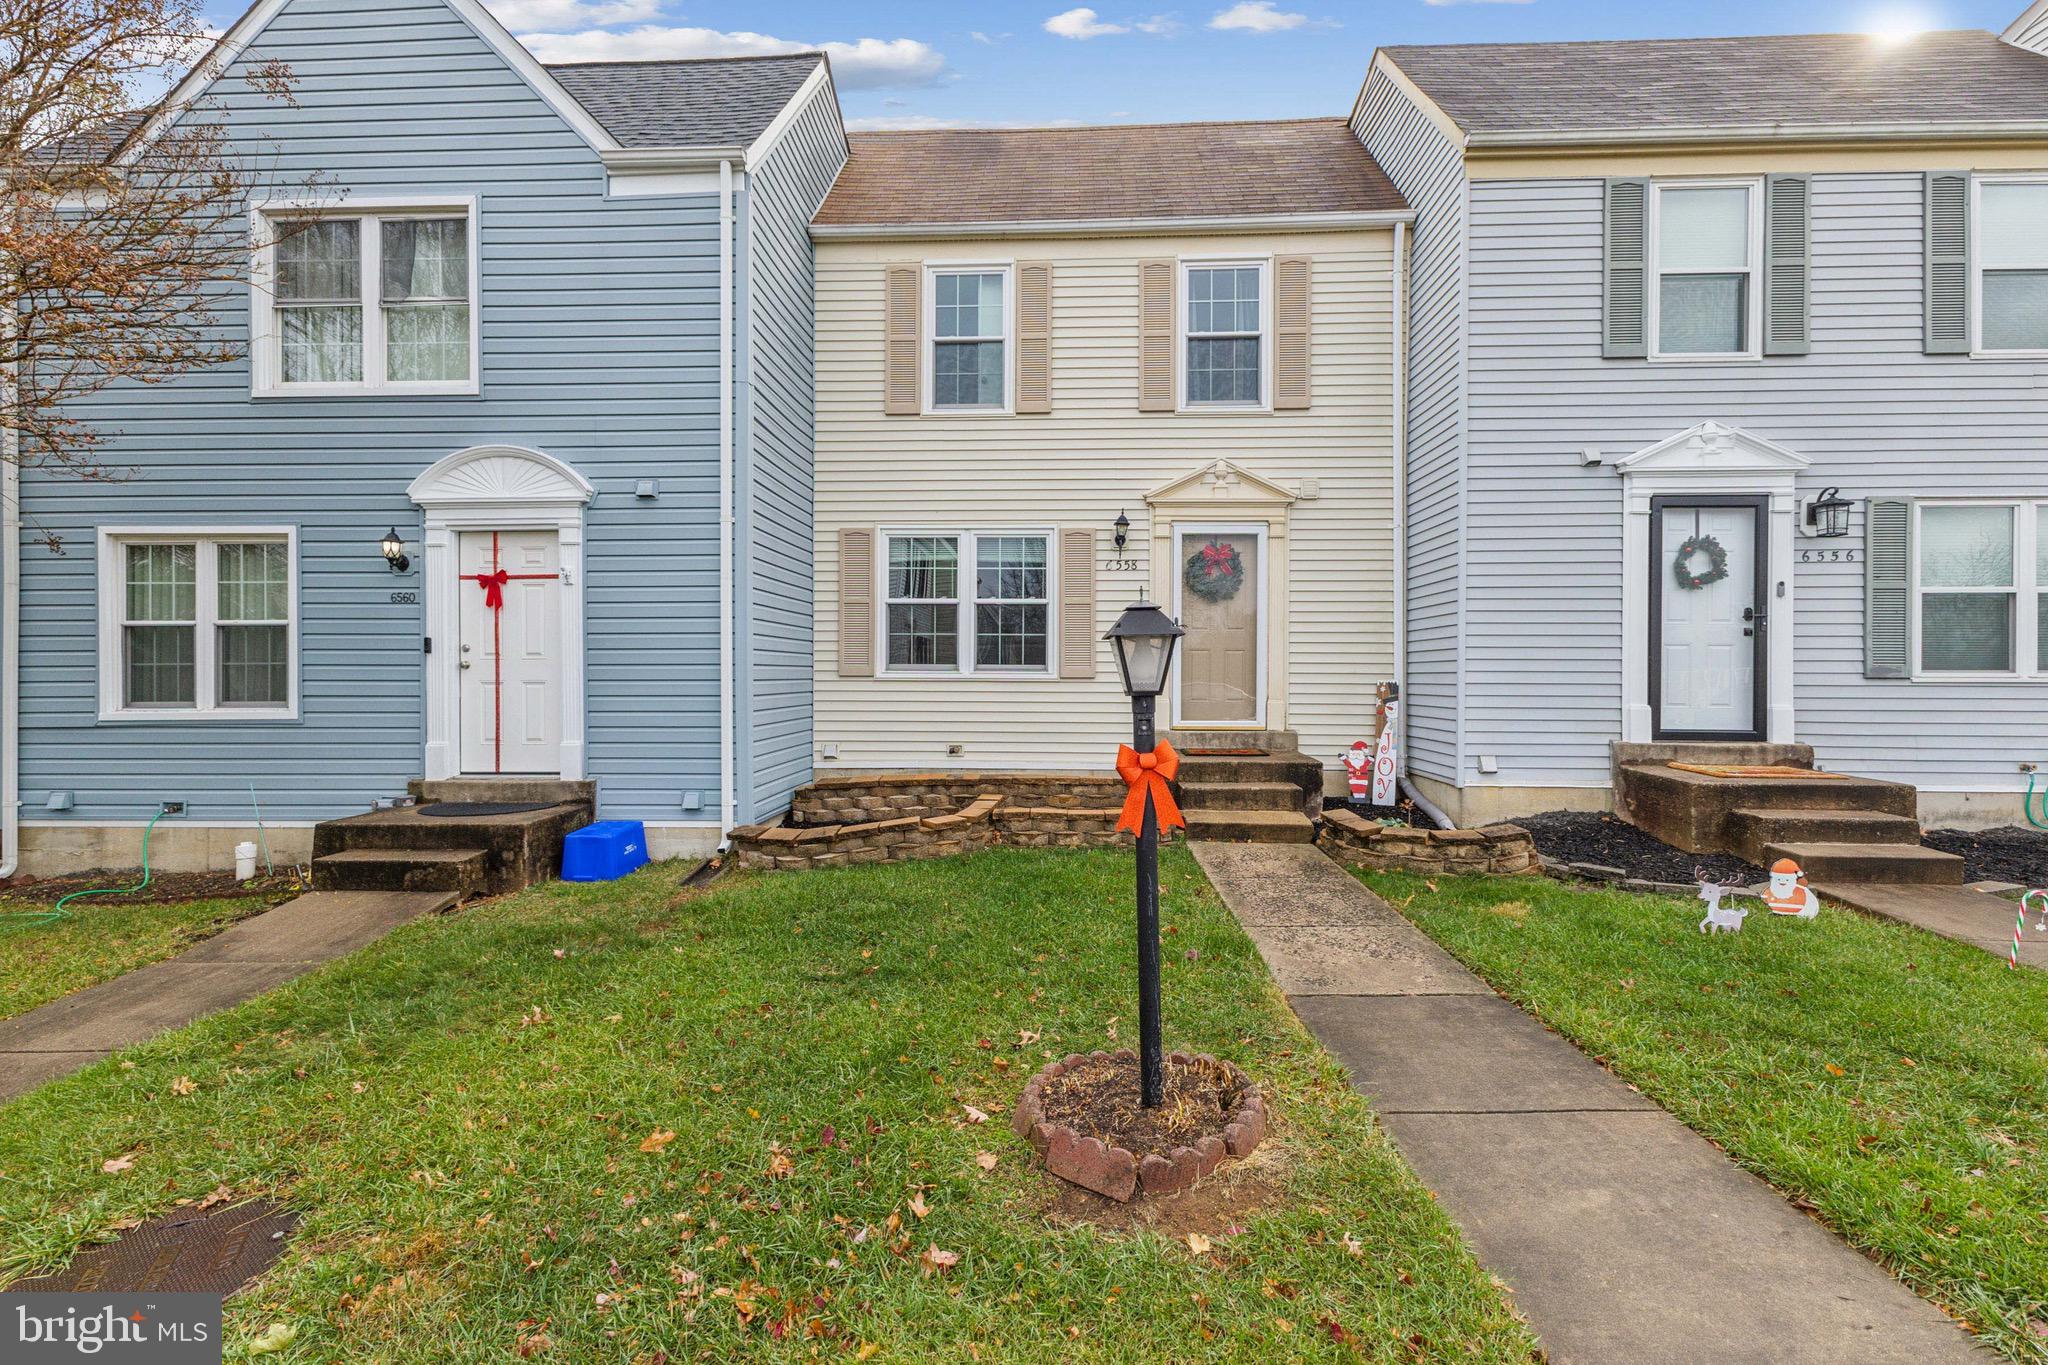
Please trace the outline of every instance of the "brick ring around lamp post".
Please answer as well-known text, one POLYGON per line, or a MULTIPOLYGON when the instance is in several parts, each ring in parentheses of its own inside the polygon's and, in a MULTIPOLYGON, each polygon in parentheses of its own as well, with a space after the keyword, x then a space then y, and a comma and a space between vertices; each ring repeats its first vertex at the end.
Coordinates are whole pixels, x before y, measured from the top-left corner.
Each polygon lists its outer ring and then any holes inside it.
POLYGON ((1124 1203, 1140 1193, 1154 1198, 1182 1191, 1216 1170, 1226 1156, 1241 1159, 1255 1149, 1266 1135, 1267 1109, 1259 1091, 1236 1065, 1207 1055, 1172 1052, 1166 1059, 1171 1081, 1193 1074, 1228 1087, 1227 1101, 1209 1131, 1177 1134, 1171 1145, 1156 1143, 1143 1156, 1111 1140, 1080 1131, 1073 1123, 1047 1118, 1048 1108, 1061 1109, 1059 1092, 1063 1078, 1074 1084, 1109 1071, 1137 1067, 1137 1053, 1127 1048, 1112 1052, 1075 1053, 1049 1064, 1027 1082, 1014 1111, 1013 1129, 1038 1151, 1051 1175, 1124 1203))

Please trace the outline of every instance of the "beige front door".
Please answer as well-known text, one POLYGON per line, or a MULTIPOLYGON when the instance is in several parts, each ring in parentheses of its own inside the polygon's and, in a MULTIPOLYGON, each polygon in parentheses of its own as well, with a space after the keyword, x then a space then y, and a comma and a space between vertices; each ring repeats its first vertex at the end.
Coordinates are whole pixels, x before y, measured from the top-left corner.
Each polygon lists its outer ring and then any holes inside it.
POLYGON ((1177 595, 1181 621, 1186 632, 1181 644, 1175 724, 1184 728, 1223 727, 1261 728, 1265 722, 1263 635, 1264 538, 1258 531, 1230 528, 1180 527, 1176 536, 1177 595))

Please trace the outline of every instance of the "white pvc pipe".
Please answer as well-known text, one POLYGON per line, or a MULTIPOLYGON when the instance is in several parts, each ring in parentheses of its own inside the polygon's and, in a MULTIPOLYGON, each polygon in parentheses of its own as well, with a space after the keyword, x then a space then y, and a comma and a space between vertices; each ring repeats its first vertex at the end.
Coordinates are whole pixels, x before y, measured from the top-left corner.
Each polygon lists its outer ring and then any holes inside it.
POLYGON ((737 824, 736 765, 735 607, 733 523, 734 519, 734 247, 735 217, 732 161, 720 161, 719 292, 719 562, 720 850, 729 846, 728 832, 737 824))
POLYGON ((20 866, 19 715, 20 609, 20 481, 18 433, 9 427, 0 446, 0 541, 0 625, 0 879, 12 876, 20 866))

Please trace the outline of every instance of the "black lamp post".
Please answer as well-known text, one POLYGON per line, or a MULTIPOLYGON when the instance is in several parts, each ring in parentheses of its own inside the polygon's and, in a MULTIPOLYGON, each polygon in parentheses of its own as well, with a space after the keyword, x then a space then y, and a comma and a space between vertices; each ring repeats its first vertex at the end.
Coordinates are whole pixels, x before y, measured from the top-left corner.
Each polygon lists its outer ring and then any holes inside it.
MULTIPOLYGON (((1159 944, 1158 815, 1148 790, 1137 845, 1137 902, 1141 1083, 1141 1101, 1145 1108, 1157 1108, 1163 1101, 1163 1072, 1159 944)), ((1155 746, 1155 704, 1166 683, 1175 646, 1184 629, 1157 607, 1141 600, 1126 609, 1106 637, 1114 643, 1124 688, 1132 702, 1134 747, 1140 755, 1150 754, 1155 746)))

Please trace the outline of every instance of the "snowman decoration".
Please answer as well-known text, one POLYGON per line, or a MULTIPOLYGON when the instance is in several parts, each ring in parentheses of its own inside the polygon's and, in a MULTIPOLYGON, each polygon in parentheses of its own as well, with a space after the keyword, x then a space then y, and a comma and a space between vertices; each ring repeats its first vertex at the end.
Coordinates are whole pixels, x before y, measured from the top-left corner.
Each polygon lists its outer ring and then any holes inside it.
POLYGON ((1764 898, 1769 909, 1776 915, 1809 919, 1815 918, 1820 907, 1816 894, 1807 884, 1803 873, 1796 862, 1788 858, 1777 861, 1770 870, 1768 888, 1764 898))
POLYGON ((1373 781, 1374 755, 1363 740, 1358 740, 1342 758, 1347 777, 1351 802, 1358 804, 1370 804, 1373 796, 1373 781))

